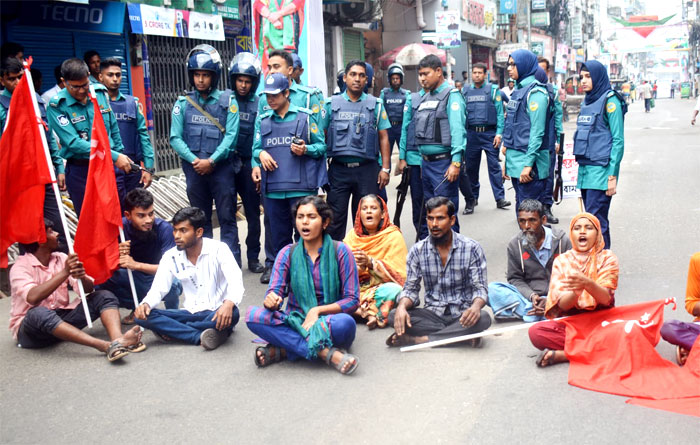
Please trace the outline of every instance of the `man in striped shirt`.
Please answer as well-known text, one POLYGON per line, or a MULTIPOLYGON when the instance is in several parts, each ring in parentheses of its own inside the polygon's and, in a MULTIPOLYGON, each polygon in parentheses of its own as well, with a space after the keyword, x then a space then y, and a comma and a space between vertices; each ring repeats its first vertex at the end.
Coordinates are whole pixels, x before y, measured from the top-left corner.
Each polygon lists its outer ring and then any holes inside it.
MULTIPOLYGON (((389 314, 389 323, 394 325, 395 331, 387 340, 388 346, 402 346, 422 343, 485 331, 491 324, 490 316, 483 309, 488 299, 486 260, 482 247, 475 241, 453 231, 452 226, 456 220, 454 202, 444 197, 438 196, 426 201, 427 223, 430 236, 414 245, 409 252, 407 260, 407 278, 396 309, 389 314), (418 308, 421 279, 425 284, 425 307, 418 308)), ((478 347, 481 343, 480 338, 469 341, 471 346, 478 347)))

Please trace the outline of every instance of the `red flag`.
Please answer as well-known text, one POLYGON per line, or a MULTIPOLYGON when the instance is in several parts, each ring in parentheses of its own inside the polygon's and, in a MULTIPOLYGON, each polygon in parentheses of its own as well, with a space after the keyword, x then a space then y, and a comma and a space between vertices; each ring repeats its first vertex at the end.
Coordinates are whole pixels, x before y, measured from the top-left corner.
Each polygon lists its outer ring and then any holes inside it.
POLYGON ((13 93, 6 125, 0 141, 0 267, 8 267, 7 249, 15 242, 29 243, 46 241, 43 210, 45 194, 45 185, 52 182, 44 147, 38 127, 39 118, 35 112, 28 76, 23 75, 13 93))
POLYGON ((90 160, 84 199, 75 236, 74 249, 83 263, 86 273, 94 279, 95 284, 99 284, 107 280, 118 267, 119 259, 118 239, 119 229, 122 225, 118 195, 113 163, 111 157, 109 140, 99 106, 95 97, 91 95, 94 117, 91 130, 91 145, 90 160))
MULTIPOLYGON (((578 315, 561 320, 566 326, 565 352, 571 363, 568 382, 572 385, 596 391, 645 399, 666 400, 666 406, 673 406, 676 400, 678 406, 687 403, 683 399, 700 396, 700 371, 695 373, 694 366, 680 367, 660 356, 655 348, 660 338, 660 330, 663 323, 663 309, 670 301, 658 300, 578 315)), ((700 416, 700 405, 696 411, 700 416)))

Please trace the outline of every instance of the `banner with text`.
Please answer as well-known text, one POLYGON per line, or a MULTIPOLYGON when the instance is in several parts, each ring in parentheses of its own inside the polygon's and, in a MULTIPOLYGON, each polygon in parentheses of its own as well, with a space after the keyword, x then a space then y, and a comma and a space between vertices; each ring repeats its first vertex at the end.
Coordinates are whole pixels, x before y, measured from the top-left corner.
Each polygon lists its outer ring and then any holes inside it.
POLYGON ((128 4, 129 18, 132 32, 138 34, 155 35, 221 41, 225 40, 223 21, 221 16, 208 14, 192 11, 164 8, 141 4, 128 4))

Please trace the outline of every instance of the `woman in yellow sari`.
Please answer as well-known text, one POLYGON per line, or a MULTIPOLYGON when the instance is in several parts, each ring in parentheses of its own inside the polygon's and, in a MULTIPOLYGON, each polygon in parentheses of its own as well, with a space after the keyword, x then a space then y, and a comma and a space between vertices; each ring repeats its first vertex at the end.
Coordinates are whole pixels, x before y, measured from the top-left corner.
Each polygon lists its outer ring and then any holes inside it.
POLYGON ((407 248, 399 228, 391 223, 385 202, 378 196, 371 194, 363 197, 359 204, 353 229, 346 236, 343 242, 351 248, 357 264, 360 284, 360 307, 355 314, 367 320, 369 329, 386 327, 389 312, 395 306, 397 297, 401 291, 406 278, 406 268, 407 248))

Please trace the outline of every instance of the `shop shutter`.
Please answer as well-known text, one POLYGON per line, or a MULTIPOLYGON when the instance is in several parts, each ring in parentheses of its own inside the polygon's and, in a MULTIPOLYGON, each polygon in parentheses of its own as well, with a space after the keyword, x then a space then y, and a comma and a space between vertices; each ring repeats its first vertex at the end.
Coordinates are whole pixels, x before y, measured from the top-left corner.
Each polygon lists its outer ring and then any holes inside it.
POLYGON ((362 33, 358 31, 345 29, 347 30, 343 30, 343 64, 345 65, 350 61, 354 59, 364 60, 364 39, 362 33))
POLYGON ((84 53, 89 50, 94 50, 98 52, 102 60, 112 57, 119 59, 122 63, 122 82, 120 86, 120 91, 124 94, 130 94, 130 73, 128 65, 128 51, 126 47, 125 39, 123 35, 117 35, 81 32, 74 32, 76 57, 82 58, 84 53))

